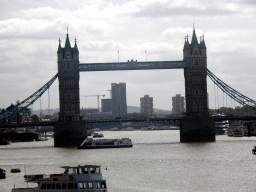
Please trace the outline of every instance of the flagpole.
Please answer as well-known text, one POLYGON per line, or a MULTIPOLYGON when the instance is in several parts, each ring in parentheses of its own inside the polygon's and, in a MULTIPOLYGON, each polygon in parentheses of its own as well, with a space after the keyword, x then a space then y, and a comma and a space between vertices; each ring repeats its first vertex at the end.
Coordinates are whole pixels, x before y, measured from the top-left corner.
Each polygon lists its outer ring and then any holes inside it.
POLYGON ((146 63, 147 61, 147 50, 145 50, 146 56, 146 63))

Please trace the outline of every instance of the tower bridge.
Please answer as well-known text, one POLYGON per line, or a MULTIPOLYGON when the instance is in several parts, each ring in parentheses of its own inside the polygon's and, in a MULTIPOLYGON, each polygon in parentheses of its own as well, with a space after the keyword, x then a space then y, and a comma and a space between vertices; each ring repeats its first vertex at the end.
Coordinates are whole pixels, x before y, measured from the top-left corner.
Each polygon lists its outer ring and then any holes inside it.
MULTIPOLYGON (((186 108, 186 116, 182 118, 171 119, 151 119, 150 121, 155 122, 166 121, 164 122, 180 121, 180 142, 187 142, 215 141, 215 120, 222 120, 226 119, 235 120, 255 120, 256 117, 209 117, 207 102, 207 75, 221 90, 241 104, 249 109, 256 110, 256 102, 233 89, 215 76, 214 74, 207 69, 207 56, 204 38, 200 38, 198 42, 194 28, 190 44, 187 35, 185 39, 183 51, 183 60, 177 61, 156 61, 142 62, 132 61, 112 63, 80 63, 79 58, 79 52, 76 39, 74 47, 71 47, 68 34, 67 35, 64 47, 61 46, 61 42, 59 39, 59 45, 57 53, 58 72, 53 78, 37 91, 22 102, 5 112, 0 112, 0 120, 1 122, 21 112, 35 102, 51 85, 58 77, 59 83, 59 106, 60 110, 59 117, 59 121, 55 122, 49 122, 43 125, 54 125, 54 146, 71 146, 80 144, 87 136, 86 130, 87 124, 100 123, 112 123, 118 120, 111 120, 99 122, 95 120, 85 121, 80 121, 80 105, 79 82, 79 72, 101 71, 140 70, 173 69, 184 69, 185 86, 186 108)), ((144 122, 149 119, 127 119, 122 121, 144 122)), ((9 125, 5 125, 2 123, 0 127, 20 127, 25 124, 9 125)), ((43 123, 37 123, 38 126, 43 123)), ((25 125, 30 126, 33 124, 25 125)))
POLYGON ((60 121, 55 124, 55 146, 72 145, 76 145, 82 141, 86 136, 85 127, 87 123, 78 122, 80 115, 79 72, 102 71, 127 70, 178 69, 184 69, 186 105, 186 115, 191 117, 181 118, 180 135, 181 142, 215 141, 214 118, 208 116, 207 95, 207 67, 206 46, 203 38, 198 42, 194 27, 191 42, 190 44, 187 36, 186 35, 183 51, 183 60, 177 61, 156 61, 142 62, 132 61, 113 63, 80 63, 79 58, 79 53, 76 38, 74 47, 71 47, 68 34, 67 33, 65 47, 61 47, 61 42, 59 39, 59 45, 57 54, 58 62, 59 97, 60 111, 60 121))

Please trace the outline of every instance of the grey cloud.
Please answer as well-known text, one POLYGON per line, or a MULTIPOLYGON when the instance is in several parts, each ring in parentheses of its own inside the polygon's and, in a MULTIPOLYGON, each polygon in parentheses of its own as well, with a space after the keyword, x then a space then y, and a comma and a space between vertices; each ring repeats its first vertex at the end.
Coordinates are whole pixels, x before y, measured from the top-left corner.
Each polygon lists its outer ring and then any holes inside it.
POLYGON ((206 9, 202 9, 190 7, 190 8, 181 6, 176 8, 172 7, 169 7, 169 3, 153 3, 143 7, 140 6, 140 10, 139 11, 132 14, 136 17, 148 17, 152 18, 159 17, 180 16, 186 16, 190 15, 195 16, 201 16, 205 15, 210 16, 214 16, 227 15, 234 14, 237 12, 224 9, 220 9, 216 7, 212 6, 207 6, 206 9))

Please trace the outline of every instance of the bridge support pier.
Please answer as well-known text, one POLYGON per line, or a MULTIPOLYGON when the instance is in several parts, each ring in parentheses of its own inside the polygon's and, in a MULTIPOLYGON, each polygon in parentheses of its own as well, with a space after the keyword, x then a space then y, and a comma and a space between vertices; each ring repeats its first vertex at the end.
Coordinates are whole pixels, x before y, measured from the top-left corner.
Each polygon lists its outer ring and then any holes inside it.
POLYGON ((184 143, 189 142, 215 142, 215 121, 214 117, 185 117, 181 119, 180 128, 180 142, 184 143))
POLYGON ((64 147, 77 146, 81 144, 83 140, 87 137, 87 122, 81 122, 63 121, 59 121, 54 124, 54 146, 57 147, 64 147))

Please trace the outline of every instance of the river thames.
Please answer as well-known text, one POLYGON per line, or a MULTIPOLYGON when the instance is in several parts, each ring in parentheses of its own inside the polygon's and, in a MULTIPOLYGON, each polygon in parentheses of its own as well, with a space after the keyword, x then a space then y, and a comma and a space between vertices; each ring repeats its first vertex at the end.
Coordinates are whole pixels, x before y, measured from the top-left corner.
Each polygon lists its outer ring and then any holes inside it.
POLYGON ((89 164, 101 165, 104 179, 107 179, 108 192, 194 192, 213 191, 218 192, 222 191, 235 192, 241 191, 248 192, 256 191, 256 156, 252 154, 252 149, 256 143, 256 137, 229 137, 225 135, 216 136, 216 142, 206 143, 179 143, 179 130, 163 130, 161 131, 101 131, 106 138, 131 138, 133 143, 133 148, 77 150, 76 148, 57 148, 53 147, 53 139, 51 138, 47 141, 19 143, 13 143, 7 146, 0 146, 0 168, 7 170, 6 179, 0 180, 0 192, 11 192, 12 187, 27 187, 23 177, 24 174, 50 174, 64 172, 59 166, 67 166, 89 164), (22 173, 9 173, 12 168, 20 168, 22 173))

